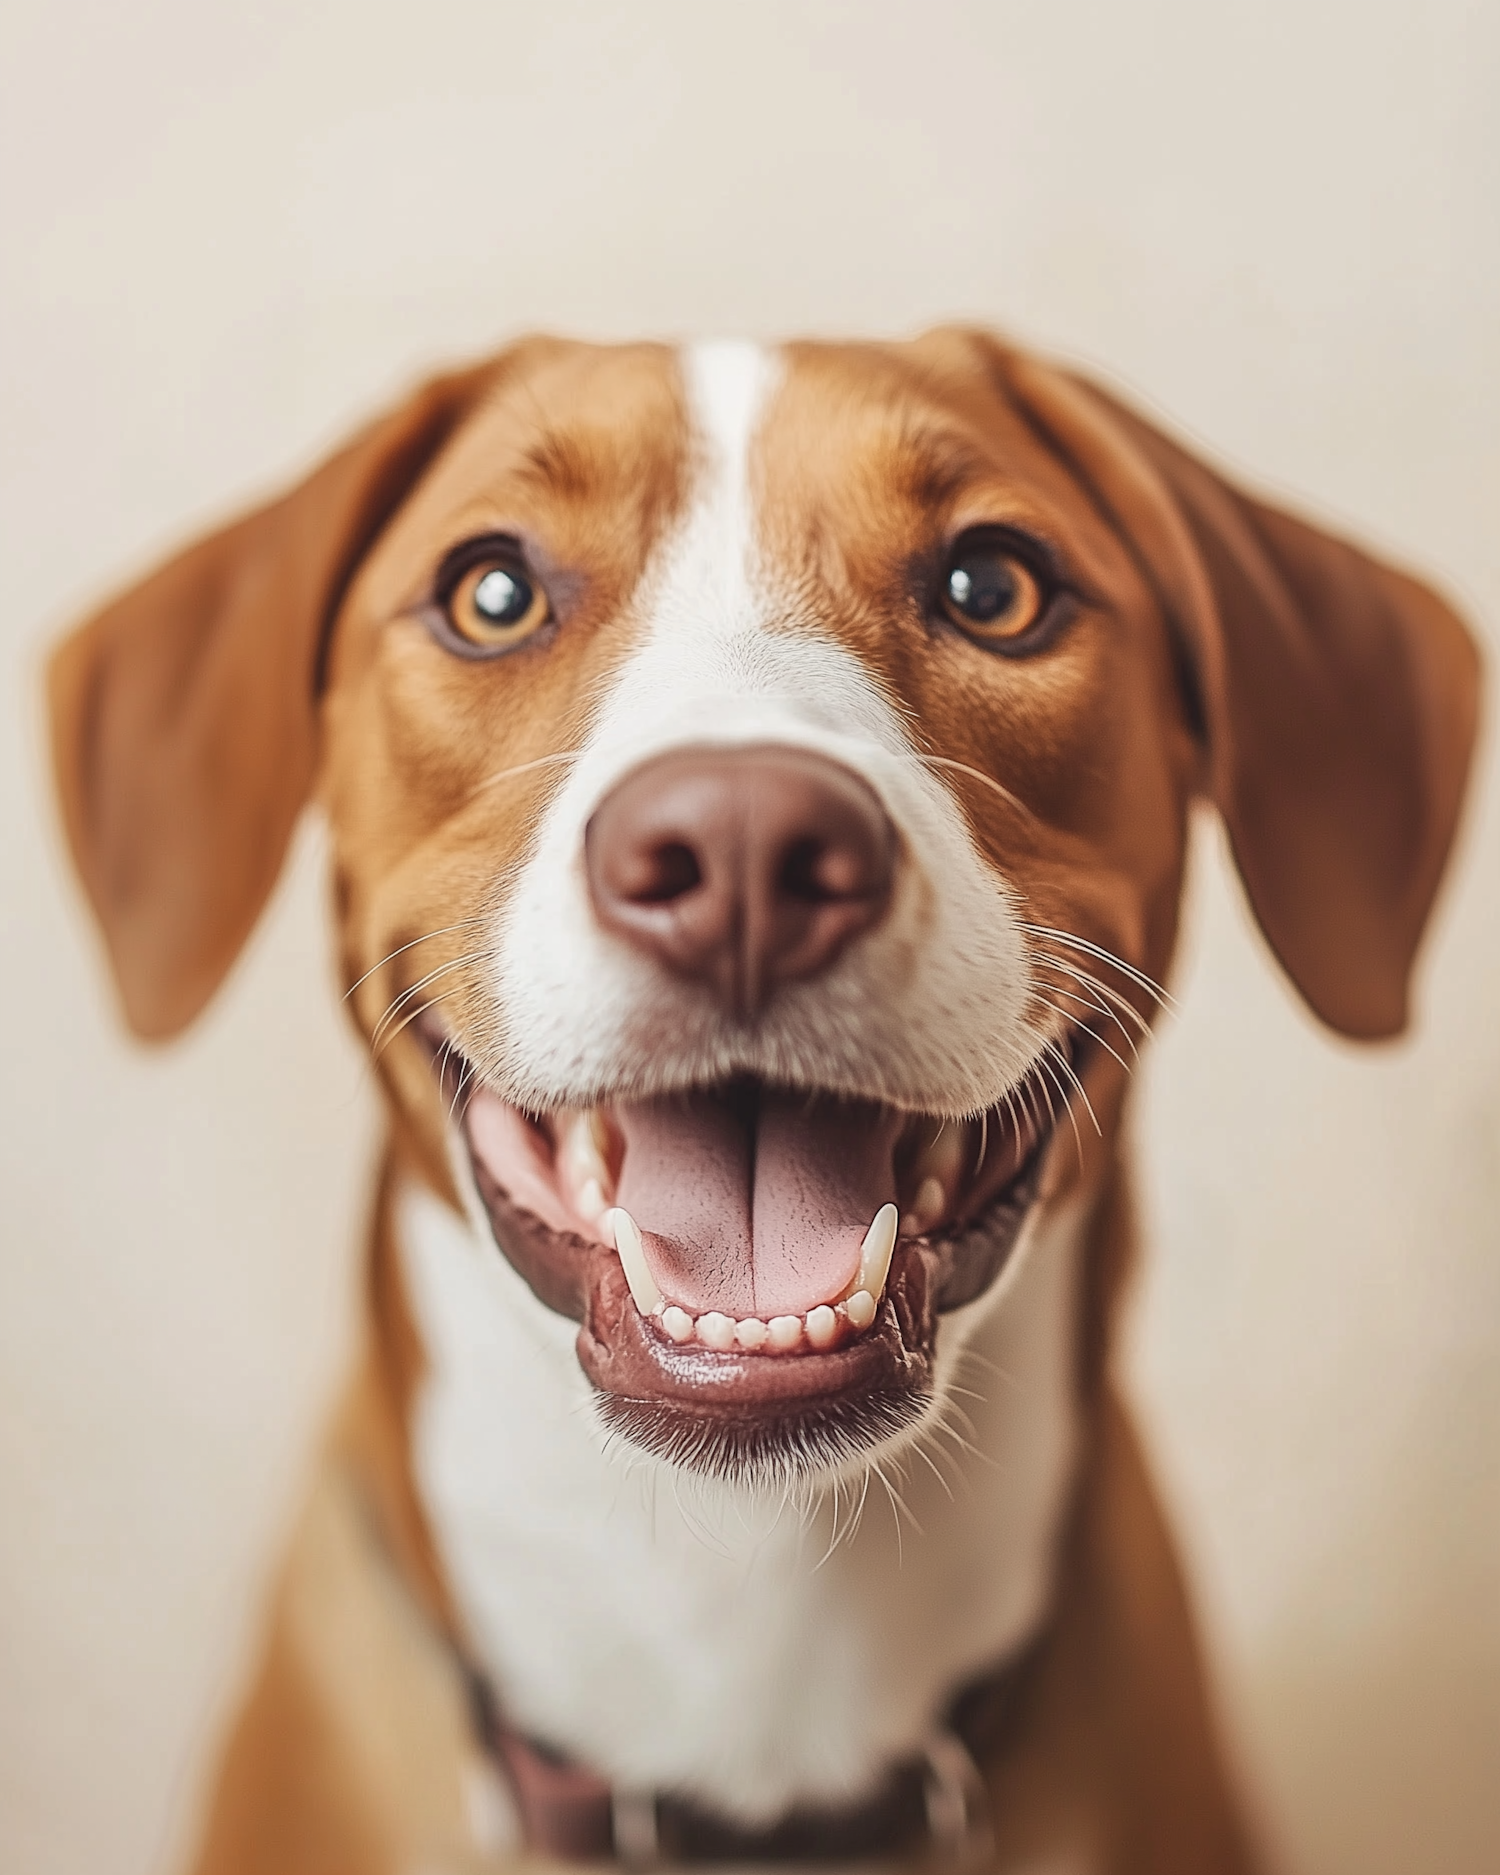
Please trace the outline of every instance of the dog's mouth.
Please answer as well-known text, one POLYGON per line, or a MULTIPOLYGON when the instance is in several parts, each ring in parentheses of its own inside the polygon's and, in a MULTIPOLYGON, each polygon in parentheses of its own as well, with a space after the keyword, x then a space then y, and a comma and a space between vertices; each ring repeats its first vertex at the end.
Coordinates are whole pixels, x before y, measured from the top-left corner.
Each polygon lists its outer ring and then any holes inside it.
POLYGON ((419 1024, 448 1108, 460 1122, 478 1191, 499 1247, 545 1305, 581 1323, 576 1351, 609 1427, 657 1456, 714 1475, 768 1477, 839 1465, 914 1424, 932 1395, 938 1318, 988 1291, 1009 1258, 1034 1199, 1062 1102, 1056 1074, 1043 1063, 999 1106, 972 1120, 946 1120, 885 1105, 745 1079, 659 1097, 527 1116, 481 1084, 450 1038, 419 1024))

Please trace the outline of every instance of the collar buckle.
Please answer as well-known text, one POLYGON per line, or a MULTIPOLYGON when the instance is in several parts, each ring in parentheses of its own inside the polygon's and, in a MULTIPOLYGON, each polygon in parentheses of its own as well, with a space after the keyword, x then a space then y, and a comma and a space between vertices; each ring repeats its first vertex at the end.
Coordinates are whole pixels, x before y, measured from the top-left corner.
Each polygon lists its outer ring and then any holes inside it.
POLYGON ((980 1866, 994 1854, 994 1833, 988 1793, 981 1773, 966 1743, 955 1730, 940 1727, 931 1734, 924 1745, 924 1803, 930 1841, 943 1860, 963 1870, 980 1866))

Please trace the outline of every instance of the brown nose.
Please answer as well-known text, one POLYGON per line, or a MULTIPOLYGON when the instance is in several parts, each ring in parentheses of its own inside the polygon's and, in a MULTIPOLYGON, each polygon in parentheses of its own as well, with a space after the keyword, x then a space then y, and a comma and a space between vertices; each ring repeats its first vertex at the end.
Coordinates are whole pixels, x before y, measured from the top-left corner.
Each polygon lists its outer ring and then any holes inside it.
POLYGON ((871 789, 848 769, 820 755, 788 747, 762 746, 733 749, 695 748, 656 758, 630 773, 602 802, 586 828, 585 849, 591 895, 601 922, 674 971, 709 982, 734 1015, 753 1015, 779 982, 809 977, 829 967, 846 943, 879 920, 891 896, 895 831, 871 789))

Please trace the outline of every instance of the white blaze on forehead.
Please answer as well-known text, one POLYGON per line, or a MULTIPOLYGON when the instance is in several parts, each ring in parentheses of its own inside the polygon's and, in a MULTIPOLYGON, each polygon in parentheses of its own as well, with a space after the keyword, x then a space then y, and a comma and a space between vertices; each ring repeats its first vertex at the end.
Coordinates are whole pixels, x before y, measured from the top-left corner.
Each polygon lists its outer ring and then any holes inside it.
POLYGON ((692 346, 682 355, 682 368, 697 445, 707 458, 696 519, 698 526, 688 534, 692 549, 713 555, 707 566, 682 565, 686 586, 696 572, 704 576, 701 591, 720 595, 712 618, 701 622, 734 628, 737 600, 749 601, 748 584, 753 538, 749 459, 761 415, 781 376, 780 361, 765 349, 743 341, 719 341, 692 346))
POLYGON ((584 1105, 619 1090, 641 1094, 747 1074, 956 1115, 996 1103, 1029 1067, 1039 1044, 1023 1019, 1029 979, 1011 891, 978 852, 953 795, 916 754, 904 720, 871 671, 795 593, 795 581, 768 558, 758 538, 753 461, 786 366, 779 355, 745 342, 719 342, 686 348, 679 359, 690 413, 690 498, 683 520, 647 569, 630 606, 641 628, 637 648, 610 680, 580 754, 548 808, 499 919, 495 989, 499 1039, 479 1060, 489 1082, 520 1106, 584 1105), (642 763, 676 748, 773 743, 813 750, 846 765, 874 788, 895 826, 902 855, 890 912, 821 978, 784 986, 754 1031, 731 1030, 707 986, 673 977, 596 922, 584 870, 584 829, 612 787, 642 763))
POLYGON ((680 361, 691 421, 690 469, 692 493, 685 521, 644 578, 637 601, 650 627, 646 643, 624 670, 595 727, 594 748, 614 767, 636 734, 646 754, 682 742, 789 740, 824 748, 828 731, 875 740, 894 751, 906 750, 905 734, 865 667, 838 645, 816 621, 796 621, 778 591, 777 569, 764 561, 758 541, 752 477, 752 454, 784 373, 779 355, 745 341, 714 341, 685 348, 680 361))

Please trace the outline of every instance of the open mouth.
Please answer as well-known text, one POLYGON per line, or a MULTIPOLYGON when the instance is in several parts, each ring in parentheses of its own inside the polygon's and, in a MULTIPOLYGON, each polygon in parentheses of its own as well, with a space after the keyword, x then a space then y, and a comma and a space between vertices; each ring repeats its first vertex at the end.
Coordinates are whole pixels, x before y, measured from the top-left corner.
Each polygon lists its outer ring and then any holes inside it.
POLYGON ((580 1323, 577 1352, 609 1427, 658 1457, 714 1475, 771 1479, 852 1460, 914 1423, 931 1397, 938 1318, 985 1293, 1010 1257, 1037 1192, 1045 1152, 1060 1117, 1060 1093, 1040 1067, 996 1109, 958 1122, 751 1079, 654 1098, 527 1116, 482 1085, 454 1043, 425 1022, 418 1025, 449 1109, 459 1118, 478 1190, 499 1247, 545 1305, 580 1323))

